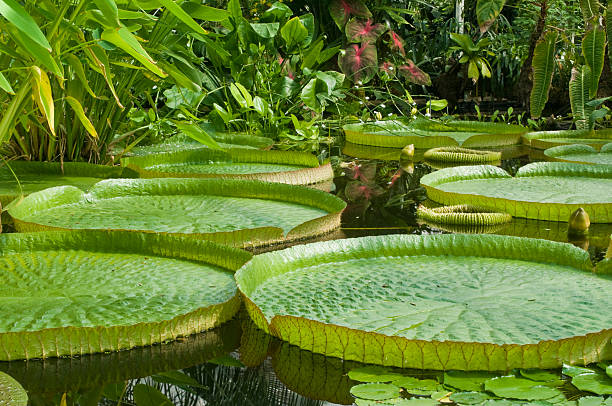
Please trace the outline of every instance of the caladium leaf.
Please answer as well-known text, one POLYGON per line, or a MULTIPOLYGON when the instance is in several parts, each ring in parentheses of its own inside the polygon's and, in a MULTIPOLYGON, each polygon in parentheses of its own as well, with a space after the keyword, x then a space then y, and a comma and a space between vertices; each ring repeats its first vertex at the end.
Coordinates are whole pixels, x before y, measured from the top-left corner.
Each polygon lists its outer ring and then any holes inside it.
POLYGON ((391 79, 395 77, 396 68, 394 64, 392 62, 388 61, 384 61, 379 67, 379 76, 384 79, 391 79))
POLYGON ((374 24, 371 19, 364 20, 356 18, 352 18, 347 24, 345 30, 347 38, 349 42, 366 42, 375 43, 378 38, 386 31, 386 27, 382 24, 374 24))
POLYGON ((431 81, 430 76, 419 68, 416 65, 412 60, 406 58, 406 64, 402 65, 398 67, 398 71, 400 75, 410 82, 420 85, 431 86, 431 81))
POLYGON ((366 5, 360 0, 332 0, 329 5, 329 10, 330 14, 337 25, 342 30, 351 16, 356 16, 366 18, 370 18, 372 15, 366 5))
POLYGON ((392 50, 397 51, 403 55, 404 57, 405 55, 404 44, 403 40, 397 33, 393 31, 389 31, 390 41, 391 39, 390 47, 392 50))
POLYGON ((355 82, 367 83, 372 79, 378 70, 377 55, 377 51, 375 46, 368 43, 364 43, 360 46, 355 44, 351 45, 341 53, 338 59, 339 66, 349 79, 355 82))

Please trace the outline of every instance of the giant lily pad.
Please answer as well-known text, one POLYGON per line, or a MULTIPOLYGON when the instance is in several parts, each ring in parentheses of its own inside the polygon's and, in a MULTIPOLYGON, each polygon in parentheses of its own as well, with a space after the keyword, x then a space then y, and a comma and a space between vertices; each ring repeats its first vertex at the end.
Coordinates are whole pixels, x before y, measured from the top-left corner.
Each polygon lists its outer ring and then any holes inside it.
POLYGON ((238 246, 260 246, 324 234, 338 227, 340 223, 340 214, 345 206, 344 202, 332 195, 305 187, 247 180, 193 179, 166 178, 160 179, 108 180, 97 183, 87 193, 73 187, 63 187, 51 188, 31 195, 7 210, 13 218, 18 231, 36 231, 52 229, 93 229, 141 231, 187 235, 238 246))
POLYGON ((12 161, 7 164, 5 163, 0 164, 0 203, 3 207, 20 195, 27 195, 51 187, 62 185, 71 185, 82 189, 86 189, 102 179, 111 178, 132 178, 138 176, 133 171, 118 167, 68 162, 62 164, 58 162, 51 163, 47 162, 12 161))
POLYGON ((257 256, 235 273, 237 284, 245 299, 248 312, 258 326, 283 340, 313 352, 355 361, 419 369, 506 370, 513 368, 551 368, 560 366, 564 360, 582 364, 612 357, 612 314, 598 310, 610 307, 612 299, 608 293, 612 287, 611 276, 594 274, 587 252, 570 245, 539 240, 489 235, 410 235, 370 237, 304 245, 257 256))
POLYGON ((400 148, 412 144, 417 148, 431 148, 447 146, 480 147, 493 147, 520 144, 521 134, 526 131, 524 127, 494 123, 462 121, 438 122, 426 120, 418 120, 408 123, 398 120, 388 120, 353 124, 347 124, 343 128, 348 142, 375 146, 400 148))
POLYGON ((26 406, 28 402, 28 397, 26 392, 20 384, 15 379, 8 375, 0 371, 0 405, 13 406, 26 406))
POLYGON ((508 213, 516 217, 567 222, 571 213, 581 206, 588 212, 593 223, 612 223, 612 167, 600 165, 585 165, 570 163, 532 163, 519 169, 515 177, 510 176, 506 171, 490 165, 457 167, 444 169, 424 176, 420 183, 426 188, 429 199, 445 205, 462 204, 470 204, 508 213))
POLYGON ((251 257, 246 252, 205 241, 146 233, 72 231, 2 235, 0 239, 0 272, 3 282, 0 288, 0 360, 42 358, 112 351, 159 343, 212 328, 230 319, 241 307, 231 272, 251 257))
POLYGON ((136 171, 144 178, 173 177, 207 177, 253 179, 293 184, 313 184, 333 178, 333 172, 330 163, 320 166, 317 158, 309 153, 282 151, 267 151, 236 149, 230 149, 226 151, 217 151, 209 149, 193 150, 126 158, 122 159, 122 164, 136 171))
POLYGON ((588 145, 582 145, 578 144, 553 147, 545 150, 544 153, 548 158, 554 161, 570 162, 588 164, 597 164, 612 165, 612 143, 609 143, 603 146, 599 152, 594 148, 588 145))
POLYGON ((523 142, 533 148, 540 149, 546 149, 557 146, 575 144, 583 144, 588 145, 598 150, 604 145, 612 141, 612 129, 597 130, 599 131, 585 130, 568 130, 531 132, 523 135, 523 142))

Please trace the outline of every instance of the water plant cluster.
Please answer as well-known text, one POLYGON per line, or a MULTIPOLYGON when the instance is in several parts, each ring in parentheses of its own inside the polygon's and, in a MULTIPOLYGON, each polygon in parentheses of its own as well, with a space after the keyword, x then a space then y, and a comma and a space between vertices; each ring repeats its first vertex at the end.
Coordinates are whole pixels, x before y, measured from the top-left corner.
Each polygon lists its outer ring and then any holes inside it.
POLYGON ((346 0, 285 2, 145 0, 0 0, 0 211, 0 400, 0 405, 85 405, 260 404, 465 405, 612 406, 612 132, 609 106, 612 71, 609 47, 611 6, 592 0, 566 5, 544 0, 536 4, 495 0, 420 2, 346 0), (483 112, 501 93, 517 102, 506 111, 483 112), (491 47, 505 43, 511 47, 497 55, 491 47), (515 32, 513 26, 530 26, 526 34, 515 32), (556 100, 565 97, 560 115, 556 100))

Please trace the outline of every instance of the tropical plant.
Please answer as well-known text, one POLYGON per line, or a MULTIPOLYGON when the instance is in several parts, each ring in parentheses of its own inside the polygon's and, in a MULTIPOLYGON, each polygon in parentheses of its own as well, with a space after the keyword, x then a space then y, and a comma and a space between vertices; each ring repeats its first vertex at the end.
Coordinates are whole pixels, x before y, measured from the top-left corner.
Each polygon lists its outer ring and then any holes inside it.
POLYGON ((450 38, 458 45, 449 48, 450 50, 462 52, 458 63, 467 64, 467 77, 471 79, 475 83, 477 82, 480 76, 487 78, 491 78, 491 67, 486 57, 494 54, 487 49, 491 43, 490 39, 485 37, 479 39, 475 44, 469 35, 465 34, 451 33, 450 38))
POLYGON ((207 32, 196 23, 185 10, 172 0, 163 0, 148 12, 131 3, 118 3, 114 0, 81 1, 57 0, 46 0, 41 2, 26 1, 24 5, 14 1, 6 1, 0 10, 3 18, 0 22, 4 36, 0 39, 3 48, 0 86, 4 91, 0 97, 4 112, 0 124, 0 144, 11 143, 4 148, 12 155, 39 160, 84 160, 96 162, 107 162, 106 147, 116 135, 126 129, 123 125, 132 106, 155 105, 150 96, 152 90, 166 78, 182 86, 199 89, 199 85, 188 76, 195 68, 189 50, 184 50, 184 36, 206 38, 207 32), (180 20, 181 32, 171 31, 180 20))
POLYGON ((555 63, 554 59, 555 55, 555 45, 557 37, 556 32, 547 32, 544 36, 535 46, 533 54, 533 77, 530 98, 530 111, 532 119, 540 117, 547 101, 554 71, 555 63))

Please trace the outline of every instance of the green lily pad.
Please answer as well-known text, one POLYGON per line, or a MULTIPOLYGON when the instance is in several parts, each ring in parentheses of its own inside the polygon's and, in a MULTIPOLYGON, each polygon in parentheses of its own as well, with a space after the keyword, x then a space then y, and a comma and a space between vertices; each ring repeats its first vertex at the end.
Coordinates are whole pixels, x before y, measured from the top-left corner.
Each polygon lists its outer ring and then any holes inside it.
POLYGON ((391 382, 395 385, 405 389, 409 394, 416 395, 430 395, 435 392, 441 391, 443 389, 442 385, 438 382, 434 380, 430 379, 418 379, 413 377, 405 376, 391 382))
POLYGON ((333 173, 330 163, 320 166, 318 160, 314 155, 302 152, 282 151, 267 151, 236 149, 221 151, 202 148, 195 150, 190 150, 123 158, 121 163, 137 172, 144 178, 175 177, 253 179, 292 184, 313 184, 333 178, 333 173))
POLYGON ((581 374, 586 374, 595 373, 595 370, 588 368, 583 367, 564 364, 563 363, 562 372, 563 374, 567 376, 574 377, 581 374))
POLYGON ((394 398, 400 396, 400 388, 394 385, 386 383, 366 383, 364 384, 360 384, 352 387, 350 391, 352 395, 358 398, 369 400, 385 400, 394 398))
POLYGON ((394 372, 390 369, 378 366, 368 366, 359 368, 349 371, 348 375, 350 379, 362 382, 390 382, 402 377, 402 375, 394 372))
POLYGON ((550 371, 543 370, 539 369, 521 369, 520 374, 524 377, 534 381, 545 382, 554 382, 560 380, 560 376, 557 374, 550 371))
POLYGON ((591 373, 584 373, 572 377, 572 384, 581 390, 591 392, 600 395, 612 395, 612 378, 610 377, 602 371, 597 370, 591 373))
POLYGON ((602 397, 592 396, 587 396, 580 398, 578 401, 578 406, 612 406, 612 396, 607 399, 606 399, 602 397))
POLYGON ((424 176, 420 183, 426 188, 428 196, 431 200, 445 205, 468 204, 508 213, 516 217, 567 222, 572 212, 581 207, 588 212, 592 223, 612 223, 612 167, 600 165, 584 165, 572 163, 539 163, 530 164, 520 168, 515 177, 511 177, 506 171, 490 165, 456 167, 444 169, 424 176))
POLYGON ((73 187, 61 187, 48 189, 29 196, 8 210, 18 231, 37 231, 51 229, 94 229, 142 231, 194 236, 236 246, 259 246, 299 239, 326 233, 338 227, 340 223, 340 213, 345 206, 344 202, 330 194, 304 187, 245 180, 195 179, 166 179, 111 180, 99 182, 86 193, 73 187))
POLYGON ((13 406, 26 406, 28 402, 28 397, 26 392, 20 384, 13 378, 9 375, 2 372, 0 372, 0 405, 13 406))
POLYGON ((597 164, 612 165, 612 143, 609 143, 603 146, 599 152, 594 148, 588 145, 584 145, 578 144, 561 146, 550 148, 544 151, 545 155, 554 161, 569 162, 588 164, 597 164))
POLYGON ((486 400, 491 398, 491 396, 483 392, 457 392, 450 395, 450 400, 458 404, 471 405, 476 404, 480 404, 486 400))
POLYGON ((493 393, 498 396, 508 398, 530 400, 546 400, 562 394, 558 389, 545 386, 531 380, 519 378, 512 376, 505 377, 500 377, 491 379, 485 382, 485 390, 493 393))
POLYGON ((240 307, 232 272, 250 258, 249 253, 205 241, 145 233, 81 231, 0 235, 0 265, 3 281, 0 291, 0 361, 8 360, 70 356, 99 352, 112 351, 163 342, 212 328, 230 319, 240 307))
POLYGON ((134 171, 118 167, 114 167, 84 163, 67 162, 62 164, 58 162, 51 163, 47 162, 10 161, 8 165, 0 161, 0 203, 3 207, 22 194, 27 195, 48 188, 63 185, 70 185, 82 189, 86 189, 102 179, 115 178, 133 178, 138 176, 134 171))
POLYGON ((351 143, 382 147, 401 148, 412 143, 417 148, 430 148, 450 146, 479 147, 490 147, 520 144, 521 136, 527 130, 523 127, 503 124, 467 121, 451 121, 442 123, 434 120, 416 120, 412 122, 406 122, 398 120, 388 120, 344 125, 343 129, 347 141, 351 143))
POLYGON ((604 145, 612 141, 612 129, 605 129, 596 131, 588 130, 570 130, 548 131, 541 131, 525 133, 522 137, 524 142, 534 148, 543 150, 557 146, 577 144, 581 144, 590 146, 598 150, 604 145))
POLYGON ((513 368, 559 368, 561 359, 579 359, 585 362, 597 362, 609 344, 612 333, 607 315, 598 310, 610 305, 612 280, 606 276, 593 273, 588 253, 571 245, 540 240, 490 235, 396 235, 352 239, 305 245, 257 256, 236 273, 237 284, 245 297, 248 312, 258 326, 281 339, 313 352, 366 363, 419 369, 506 370, 513 368))
POLYGON ((444 385, 465 391, 476 392, 480 391, 484 389, 484 382, 498 376, 498 374, 484 371, 475 371, 471 372, 463 371, 447 371, 444 375, 444 385))

